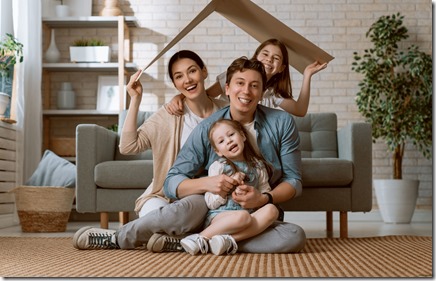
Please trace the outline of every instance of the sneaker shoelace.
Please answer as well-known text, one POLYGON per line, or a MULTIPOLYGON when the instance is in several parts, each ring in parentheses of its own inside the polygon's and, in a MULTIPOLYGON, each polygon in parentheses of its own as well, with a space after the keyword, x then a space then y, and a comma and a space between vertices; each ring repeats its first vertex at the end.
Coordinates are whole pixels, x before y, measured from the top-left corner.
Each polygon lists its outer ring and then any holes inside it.
POLYGON ((89 246, 93 248, 110 249, 119 248, 116 244, 111 241, 112 239, 113 234, 112 234, 91 233, 90 233, 88 237, 89 239, 89 246))
POLYGON ((198 236, 196 240, 197 243, 200 249, 200 252, 203 254, 207 254, 209 249, 208 243, 206 239, 204 237, 198 236))
POLYGON ((180 243, 180 239, 179 238, 169 237, 169 236, 164 238, 164 244, 162 250, 163 251, 183 251, 183 249, 180 243))
POLYGON ((238 249, 238 247, 236 241, 229 235, 224 235, 224 237, 226 245, 226 253, 232 255, 236 253, 238 249))

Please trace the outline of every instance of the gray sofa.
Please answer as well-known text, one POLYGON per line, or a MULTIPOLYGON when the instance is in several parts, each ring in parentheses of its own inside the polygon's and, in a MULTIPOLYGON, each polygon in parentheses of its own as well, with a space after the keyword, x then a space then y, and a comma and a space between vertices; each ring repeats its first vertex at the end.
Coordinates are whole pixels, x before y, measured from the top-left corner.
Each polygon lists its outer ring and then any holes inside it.
MULTIPOLYGON (((372 204, 372 150, 371 127, 366 123, 351 123, 338 130, 337 125, 337 116, 333 113, 312 113, 305 116, 295 118, 299 131, 301 139, 303 183, 303 195, 280 205, 286 211, 326 211, 327 233, 330 237, 333 231, 332 212, 336 211, 340 212, 340 237, 347 237, 348 233, 347 218, 347 212, 366 212, 371 210, 372 204)), ((76 211, 82 213, 100 213, 102 227, 108 228, 108 212, 120 212, 120 222, 125 224, 128 220, 128 213, 133 210, 135 200, 151 182, 153 161, 150 151, 134 156, 121 155, 118 150, 119 134, 94 124, 80 124, 76 130, 76 164, 77 168, 76 191, 76 211)), ((153 112, 139 112, 138 127, 153 112)), ((119 117, 119 132, 121 130, 125 115, 124 111, 119 117)))

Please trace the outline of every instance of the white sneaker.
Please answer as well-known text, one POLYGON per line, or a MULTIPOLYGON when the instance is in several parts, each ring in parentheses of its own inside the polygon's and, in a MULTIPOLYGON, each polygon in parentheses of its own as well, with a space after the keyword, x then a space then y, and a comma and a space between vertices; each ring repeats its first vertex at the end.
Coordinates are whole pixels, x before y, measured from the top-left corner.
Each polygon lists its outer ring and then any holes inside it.
POLYGON ((73 240, 73 246, 78 249, 118 249, 119 247, 117 244, 115 233, 115 230, 104 229, 87 226, 88 227, 83 227, 77 231, 74 235, 73 240))
POLYGON ((237 243, 236 242, 232 236, 228 235, 214 235, 209 241, 209 245, 211 249, 211 252, 215 255, 221 255, 224 253, 231 255, 236 253, 238 249, 237 243))
POLYGON ((203 254, 207 254, 209 249, 208 245, 207 240, 205 237, 201 236, 198 234, 192 234, 182 239, 180 242, 185 251, 192 255, 196 255, 199 251, 203 254))

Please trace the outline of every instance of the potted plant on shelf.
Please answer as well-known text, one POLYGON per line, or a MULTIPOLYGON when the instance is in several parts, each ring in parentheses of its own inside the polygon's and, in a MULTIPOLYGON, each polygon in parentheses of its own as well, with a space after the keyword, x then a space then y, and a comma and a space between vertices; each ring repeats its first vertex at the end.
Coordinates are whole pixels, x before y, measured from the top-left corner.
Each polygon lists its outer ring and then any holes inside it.
POLYGON ((0 103, 0 116, 4 117, 6 111, 9 104, 12 93, 13 72, 14 66, 17 62, 23 62, 23 45, 11 34, 7 33, 5 38, 0 42, 0 103))
POLYGON ((377 200, 383 220, 389 223, 410 223, 415 209, 419 184, 418 180, 404 180, 402 172, 402 164, 406 144, 409 140, 426 158, 431 159, 432 135, 432 60, 431 56, 419 50, 417 46, 411 45, 405 53, 399 50, 399 41, 408 38, 408 30, 403 24, 403 16, 398 13, 390 16, 383 16, 373 23, 366 34, 374 45, 371 49, 365 49, 363 56, 354 51, 354 59, 352 70, 363 75, 363 79, 359 84, 360 90, 357 94, 356 101, 359 111, 367 121, 372 124, 373 141, 383 139, 392 155, 393 169, 393 179, 385 180, 374 180, 374 184, 377 200))
POLYGON ((95 39, 81 39, 74 41, 72 46, 70 46, 70 60, 73 62, 110 62, 110 50, 109 46, 105 46, 105 45, 101 40, 95 39))

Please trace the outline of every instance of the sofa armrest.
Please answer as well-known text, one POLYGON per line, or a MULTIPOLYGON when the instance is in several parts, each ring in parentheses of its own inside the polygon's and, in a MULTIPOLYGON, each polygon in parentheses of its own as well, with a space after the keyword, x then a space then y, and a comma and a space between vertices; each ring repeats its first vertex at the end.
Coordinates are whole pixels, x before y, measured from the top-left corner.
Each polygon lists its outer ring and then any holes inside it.
POLYGON ((76 208, 78 212, 96 212, 96 200, 97 187, 94 180, 94 176, 95 166, 99 163, 114 160, 115 152, 117 148, 117 133, 95 124, 81 124, 76 127, 76 203, 76 208))
POLYGON ((352 161, 353 165, 353 181, 351 185, 352 191, 351 193, 352 211, 370 211, 372 207, 372 140, 371 125, 368 123, 352 123, 347 125, 338 131, 338 154, 339 158, 352 161))

